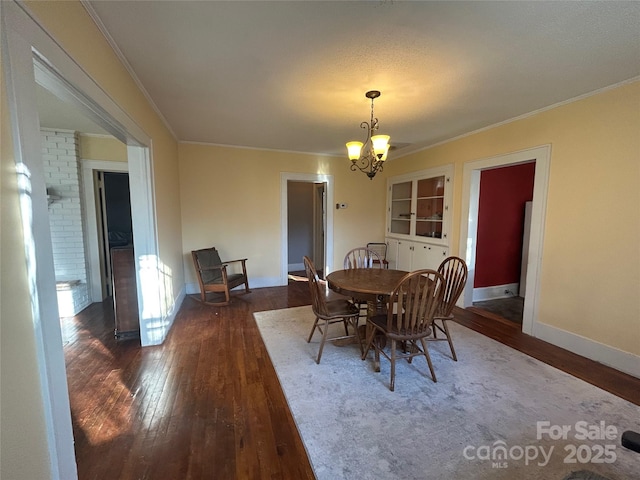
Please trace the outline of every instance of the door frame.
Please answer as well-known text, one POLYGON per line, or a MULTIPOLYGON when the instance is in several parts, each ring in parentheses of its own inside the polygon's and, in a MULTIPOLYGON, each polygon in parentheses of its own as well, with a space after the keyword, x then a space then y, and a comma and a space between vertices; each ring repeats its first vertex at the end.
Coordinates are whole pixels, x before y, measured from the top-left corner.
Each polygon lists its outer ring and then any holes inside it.
MULTIPOLYGON (((158 258, 158 253, 152 163, 150 150, 151 139, 57 42, 37 21, 22 3, 2 2, 1 15, 3 62, 16 168, 22 186, 20 200, 24 234, 26 267, 33 290, 31 297, 35 360, 37 364, 50 471, 52 480, 77 480, 73 432, 56 292, 52 247, 41 148, 40 128, 36 100, 36 82, 64 100, 69 101, 100 126, 127 145, 132 200, 138 198, 132 212, 137 264, 138 301, 141 314, 149 312, 149 303, 160 305, 160 292, 143 292, 141 282, 142 259, 158 258)), ((154 324, 158 320, 149 314, 141 317, 141 344, 148 344, 151 339, 144 323, 154 324)), ((162 284, 158 271, 147 267, 144 273, 144 283, 162 284)))
POLYGON ((106 172, 129 173, 128 162, 81 159, 82 174, 84 193, 83 198, 85 217, 85 236, 89 261, 88 290, 92 302, 102 302, 106 297, 106 291, 104 283, 103 258, 101 246, 102 240, 100 236, 100 225, 98 225, 95 180, 95 172, 106 172))
POLYGON ((524 303, 522 329, 523 333, 535 336, 538 322, 538 315, 545 220, 551 153, 551 145, 541 146, 464 163, 463 167, 462 202, 459 249, 469 268, 468 280, 458 303, 463 308, 472 306, 475 271, 480 184, 481 170, 520 164, 535 161, 535 167, 530 236, 527 262, 528 266, 526 279, 528 288, 524 303))
POLYGON ((326 250, 325 234, 327 205, 326 198, 326 183, 313 183, 313 261, 315 265, 324 265, 325 254, 326 250))
POLYGON ((280 281, 280 285, 287 285, 288 281, 288 181, 316 183, 323 183, 326 185, 325 194, 325 202, 327 206, 325 210, 325 248, 324 269, 325 275, 331 272, 333 267, 333 209, 329 207, 333 205, 334 191, 334 180, 332 175, 322 174, 313 174, 281 172, 280 176, 281 204, 280 210, 281 214, 281 243, 280 262, 281 268, 280 281))

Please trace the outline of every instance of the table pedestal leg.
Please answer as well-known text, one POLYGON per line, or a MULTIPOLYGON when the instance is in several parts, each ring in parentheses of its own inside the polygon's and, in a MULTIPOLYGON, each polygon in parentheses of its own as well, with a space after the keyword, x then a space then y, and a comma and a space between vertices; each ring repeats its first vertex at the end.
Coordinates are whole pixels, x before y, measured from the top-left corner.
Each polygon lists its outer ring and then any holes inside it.
MULTIPOLYGON (((375 301, 367 301, 367 318, 371 318, 373 316, 381 314, 384 310, 382 307, 382 302, 380 298, 375 301)), ((377 334, 373 340, 376 344, 378 348, 384 348, 386 344, 386 339, 383 335, 377 334)), ((380 361, 379 356, 374 346, 374 351, 376 352, 374 356, 374 372, 380 372, 380 361)), ((367 339, 370 332, 371 326, 367 321, 366 330, 366 337, 367 339)))

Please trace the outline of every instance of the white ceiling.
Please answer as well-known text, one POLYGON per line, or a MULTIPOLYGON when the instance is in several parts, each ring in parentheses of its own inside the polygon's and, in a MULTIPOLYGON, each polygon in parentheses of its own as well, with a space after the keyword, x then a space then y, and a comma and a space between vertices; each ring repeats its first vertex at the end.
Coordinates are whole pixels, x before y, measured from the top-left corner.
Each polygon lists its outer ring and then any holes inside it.
POLYGON ((640 2, 596 1, 513 2, 297 1, 92 1, 84 3, 115 43, 178 140, 292 151, 346 155, 345 141, 365 139, 359 123, 370 118, 370 102, 363 94, 375 88, 383 93, 374 105, 382 133, 390 134, 392 145, 409 147, 395 151, 398 155, 523 115, 640 75, 640 2))

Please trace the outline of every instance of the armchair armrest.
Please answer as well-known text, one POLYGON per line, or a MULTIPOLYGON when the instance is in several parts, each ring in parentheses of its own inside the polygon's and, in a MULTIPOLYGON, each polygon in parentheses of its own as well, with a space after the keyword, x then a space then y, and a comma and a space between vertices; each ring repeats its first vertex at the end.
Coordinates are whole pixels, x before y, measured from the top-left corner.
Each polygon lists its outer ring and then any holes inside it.
MULTIPOLYGON (((247 275, 246 270, 246 265, 247 258, 232 260, 231 260, 223 262, 224 266, 234 263, 241 263, 241 266, 244 277, 248 276, 247 275)), ((226 275, 227 275, 226 271, 227 270, 223 271, 223 275, 226 279, 226 275)))
POLYGON ((240 262, 244 263, 245 262, 249 259, 246 258, 242 258, 244 259, 240 259, 224 261, 223 264, 224 265, 236 262, 240 262))

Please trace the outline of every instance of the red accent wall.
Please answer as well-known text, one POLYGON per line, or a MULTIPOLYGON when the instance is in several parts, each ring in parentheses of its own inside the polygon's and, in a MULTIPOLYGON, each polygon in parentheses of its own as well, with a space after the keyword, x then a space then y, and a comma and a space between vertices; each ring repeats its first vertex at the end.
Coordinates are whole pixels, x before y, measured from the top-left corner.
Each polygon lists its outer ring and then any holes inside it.
POLYGON ((532 200, 535 168, 535 162, 481 171, 477 241, 474 288, 479 288, 514 283, 518 283, 520 279, 525 202, 532 200))

